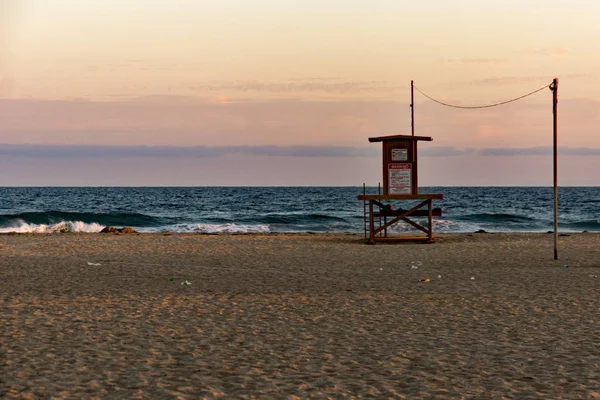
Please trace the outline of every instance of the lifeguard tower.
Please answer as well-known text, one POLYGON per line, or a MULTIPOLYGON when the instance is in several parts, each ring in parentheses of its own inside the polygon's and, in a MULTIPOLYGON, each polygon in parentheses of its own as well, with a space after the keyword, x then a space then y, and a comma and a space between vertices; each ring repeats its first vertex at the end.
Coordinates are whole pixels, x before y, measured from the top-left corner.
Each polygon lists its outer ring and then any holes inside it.
POLYGON ((365 240, 369 243, 373 244, 377 241, 423 240, 429 242, 433 241, 433 232, 432 217, 442 215, 442 209, 433 207, 433 200, 443 199, 443 194, 418 194, 418 176, 417 143, 421 141, 432 141, 432 137, 400 135, 368 138, 371 143, 381 142, 383 151, 382 155, 383 167, 383 193, 358 195, 358 200, 364 201, 365 240), (388 235, 390 228, 400 222, 405 222, 413 228, 424 233, 426 235, 388 235), (391 201, 419 201, 419 203, 408 209, 393 208, 391 201), (427 225, 425 226, 412 220, 411 217, 427 217, 427 225))

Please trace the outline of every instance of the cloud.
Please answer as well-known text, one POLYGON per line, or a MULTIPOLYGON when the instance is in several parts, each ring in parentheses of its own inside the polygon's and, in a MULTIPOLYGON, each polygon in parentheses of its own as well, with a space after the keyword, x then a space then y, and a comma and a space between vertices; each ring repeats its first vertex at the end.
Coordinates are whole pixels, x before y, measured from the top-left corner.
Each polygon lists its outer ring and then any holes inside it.
POLYGON ((549 48, 529 48, 519 51, 518 53, 526 55, 541 56, 547 56, 551 57, 558 56, 563 56, 569 53, 567 49, 560 47, 551 47, 549 48))
POLYGON ((552 148, 544 147, 532 147, 528 148, 491 148, 481 149, 477 151, 477 154, 484 156, 534 156, 552 154, 552 148))
POLYGON ((318 81, 339 81, 340 79, 341 78, 330 76, 324 76, 318 77, 320 76, 313 76, 315 77, 297 78, 290 78, 289 81, 294 82, 318 81))
POLYGON ((559 153, 561 153, 565 155, 588 156, 600 156, 600 149, 596 148, 578 147, 569 148, 571 147, 567 148, 559 149, 559 153))
MULTIPOLYGON (((351 157, 380 157, 381 150, 379 146, 360 147, 344 146, 196 146, 189 147, 177 146, 106 146, 84 145, 42 145, 20 144, 0 144, 0 156, 7 157, 62 158, 122 158, 145 157, 178 158, 210 158, 237 155, 264 157, 328 158, 351 157)), ((423 157, 450 157, 469 156, 498 157, 529 156, 546 156, 552 154, 552 147, 502 148, 463 148, 443 146, 421 147, 418 153, 423 157)), ((600 156, 600 148, 578 147, 564 147, 559 149, 559 154, 566 156, 600 156)))
POLYGON ((462 58, 460 59, 450 59, 446 61, 449 63, 453 63, 474 64, 493 64, 504 63, 508 61, 508 59, 504 58, 462 58))
POLYGON ((355 81, 331 82, 327 79, 321 78, 318 80, 298 80, 286 82, 237 81, 227 82, 217 82, 206 84, 190 85, 191 89, 199 90, 218 91, 223 91, 230 90, 242 92, 265 92, 276 93, 321 92, 332 93, 365 92, 389 92, 401 88, 396 85, 391 85, 384 81, 355 81))
MULTIPOLYGON (((418 150, 422 155, 428 157, 449 157, 471 155, 477 155, 487 157, 503 157, 526 156, 548 156, 553 154, 553 147, 536 147, 514 148, 483 148, 479 149, 469 148, 439 147, 437 148, 426 148, 418 150)), ((578 147, 559 147, 558 151, 559 155, 568 156, 600 156, 600 148, 578 147)))
POLYGON ((469 155, 475 153, 475 149, 464 148, 464 149, 452 147, 447 147, 439 146, 437 147, 423 147, 418 150, 419 154, 426 157, 449 157, 469 155))
POLYGON ((175 146, 100 146, 78 145, 53 145, 1 144, 0 149, 0 156, 47 158, 123 158, 140 157, 193 158, 219 157, 230 155, 293 157, 310 158, 335 157, 371 157, 379 155, 381 149, 372 147, 361 148, 346 146, 218 146, 211 147, 207 146, 181 147, 175 146))
POLYGON ((538 82, 547 81, 549 86, 552 81, 554 77, 546 76, 506 76, 504 77, 496 77, 483 79, 473 80, 466 82, 466 83, 474 85, 502 85, 521 84, 525 84, 533 82, 538 82))

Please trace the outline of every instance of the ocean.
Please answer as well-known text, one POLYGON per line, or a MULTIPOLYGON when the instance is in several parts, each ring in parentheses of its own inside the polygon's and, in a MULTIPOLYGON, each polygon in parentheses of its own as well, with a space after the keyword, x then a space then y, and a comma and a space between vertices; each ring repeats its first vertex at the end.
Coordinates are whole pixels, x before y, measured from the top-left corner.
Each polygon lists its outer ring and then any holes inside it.
MULTIPOLYGON (((363 187, 5 187, 0 189, 0 232, 31 232, 35 233, 68 232, 98 232, 106 226, 131 227, 140 232, 159 232, 163 231, 211 233, 220 232, 339 232, 364 233, 363 202, 357 200, 357 195, 362 194, 363 187)), ((551 187, 421 187, 419 193, 443 193, 444 201, 434 201, 434 206, 443 208, 443 217, 434 217, 434 232, 470 232, 482 229, 488 231, 545 232, 553 228, 553 191, 551 187)), ((559 189, 559 232, 600 231, 600 187, 564 187, 559 189)), ((377 193, 377 188, 369 187, 367 193, 377 193)), ((404 202, 397 205, 406 208, 412 203, 404 202)), ((405 224, 399 224, 396 229, 406 230, 405 224)))

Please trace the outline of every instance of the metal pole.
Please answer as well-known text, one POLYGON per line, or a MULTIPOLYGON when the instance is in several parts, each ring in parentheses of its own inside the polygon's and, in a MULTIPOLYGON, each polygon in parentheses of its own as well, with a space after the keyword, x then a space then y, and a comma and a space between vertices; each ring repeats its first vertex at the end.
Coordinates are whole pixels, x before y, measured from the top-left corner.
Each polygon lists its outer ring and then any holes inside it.
POLYGON ((558 155, 557 148, 558 144, 557 127, 558 121, 557 117, 558 95, 558 78, 555 78, 551 86, 551 90, 553 91, 553 178, 554 200, 554 224, 553 228, 554 232, 554 259, 558 261, 558 178, 557 174, 558 172, 558 166, 557 159, 558 155))
POLYGON ((411 128, 412 136, 414 136, 414 82, 415 81, 411 80, 411 105, 410 103, 411 111, 411 128))
MULTIPOLYGON (((411 131, 413 137, 414 135, 414 82, 415 81, 411 80, 411 102, 410 106, 411 110, 411 131)), ((413 168, 416 169, 416 156, 417 158, 416 151, 416 141, 412 141, 411 147, 411 151, 412 155, 410 159, 410 160, 413 164, 413 168)), ((415 184, 417 187, 416 191, 418 192, 418 184, 415 184)), ((415 180, 418 179, 417 177, 415 180)))
MULTIPOLYGON (((364 235, 365 242, 367 238, 367 217, 366 213, 367 213, 366 201, 364 199, 363 202, 363 215, 364 235)), ((363 195, 366 195, 366 183, 363 183, 363 195)))

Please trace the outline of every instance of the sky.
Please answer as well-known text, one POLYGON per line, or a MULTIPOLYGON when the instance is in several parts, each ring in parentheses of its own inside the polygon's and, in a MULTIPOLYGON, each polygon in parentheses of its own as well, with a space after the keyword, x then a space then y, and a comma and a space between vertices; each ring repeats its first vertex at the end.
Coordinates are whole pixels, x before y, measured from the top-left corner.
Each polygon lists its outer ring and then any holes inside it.
MULTIPOLYGON (((559 77, 559 185, 600 185, 600 25, 600 1, 516 1, 432 0, 419 2, 398 0, 343 1, 231 0, 104 0, 100 2, 73 0, 0 0, 0 185, 55 185, 116 186, 193 185, 376 185, 381 179, 381 144, 368 144, 368 137, 410 133, 410 82, 433 98, 456 105, 483 105, 512 99, 549 85, 554 77, 559 77)), ((419 183, 424 186, 552 185, 552 92, 546 89, 521 100, 494 108, 466 110, 443 107, 415 91, 415 135, 434 137, 432 142, 419 143, 419 183)))

